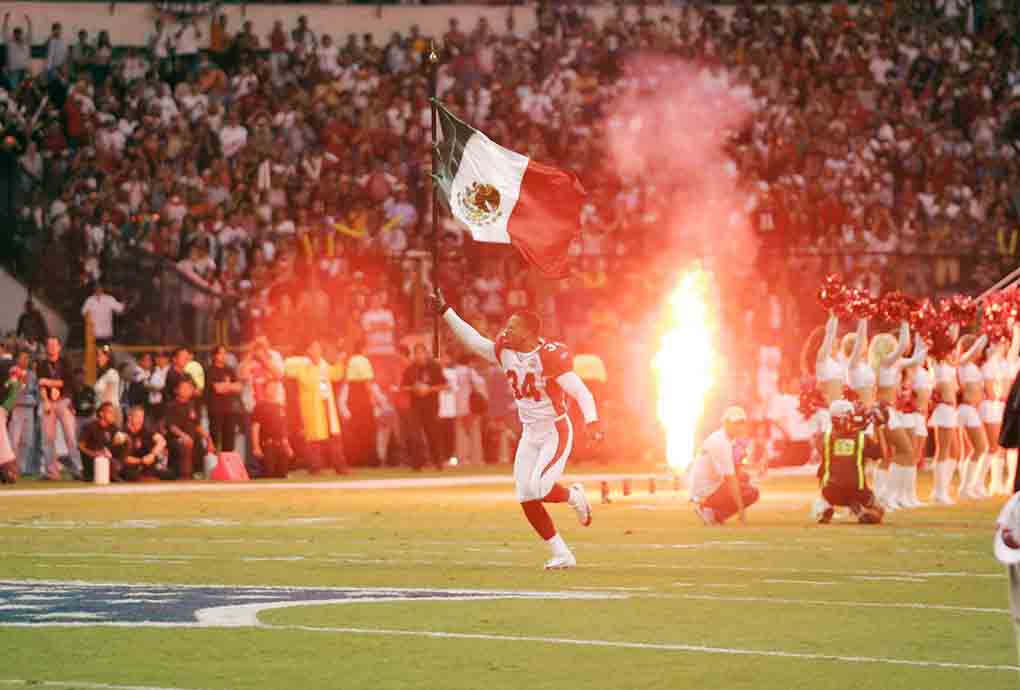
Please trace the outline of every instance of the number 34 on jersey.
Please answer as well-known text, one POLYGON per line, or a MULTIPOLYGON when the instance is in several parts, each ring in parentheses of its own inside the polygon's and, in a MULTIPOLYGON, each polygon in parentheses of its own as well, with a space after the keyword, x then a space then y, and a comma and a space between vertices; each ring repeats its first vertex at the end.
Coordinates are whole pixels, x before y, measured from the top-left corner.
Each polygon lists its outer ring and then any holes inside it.
POLYGON ((543 342, 533 351, 521 353, 510 349, 500 339, 496 348, 496 358, 506 377, 510 390, 514 397, 522 424, 554 420, 566 412, 566 395, 556 382, 557 377, 572 370, 572 356, 564 344, 553 342, 543 342))

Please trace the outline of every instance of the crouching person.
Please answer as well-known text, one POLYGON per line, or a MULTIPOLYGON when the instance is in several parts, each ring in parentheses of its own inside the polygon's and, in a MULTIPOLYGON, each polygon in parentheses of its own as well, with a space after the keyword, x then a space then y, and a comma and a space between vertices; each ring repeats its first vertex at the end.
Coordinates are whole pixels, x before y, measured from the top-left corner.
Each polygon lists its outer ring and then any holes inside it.
POLYGON ((748 427, 746 413, 740 407, 730 407, 723 414, 723 427, 707 437, 702 447, 702 451, 694 463, 690 476, 690 494, 696 511, 706 525, 719 525, 735 514, 739 514, 740 524, 746 525, 746 509, 758 501, 759 492, 739 466, 744 454, 744 444, 748 437, 748 427))
POLYGON ((117 415, 114 405, 109 402, 104 402, 97 408, 95 419, 85 427, 80 439, 78 449, 81 455, 83 468, 83 480, 90 482, 95 480, 95 459, 102 457, 107 458, 109 465, 109 476, 112 481, 117 481, 119 477, 119 462, 116 458, 115 451, 115 437, 118 433, 116 422, 117 415))
POLYGON ((170 456, 170 470, 165 478, 184 480, 192 479, 196 470, 196 462, 200 466, 206 454, 215 452, 210 436, 202 426, 199 411, 194 397, 195 385, 190 377, 184 377, 176 383, 175 399, 168 404, 165 411, 164 420, 167 434, 166 438, 170 456))
POLYGON ((130 408, 126 427, 122 433, 117 435, 115 449, 119 463, 121 479, 125 481, 159 481, 161 471, 165 469, 166 440, 163 435, 147 428, 145 422, 145 409, 141 405, 130 408))
POLYGON ((866 432, 868 425, 880 422, 871 414, 860 414, 851 403, 845 400, 836 400, 829 406, 833 428, 824 434, 822 446, 822 462, 819 470, 822 498, 822 504, 816 509, 819 523, 826 524, 831 521, 835 507, 847 507, 861 524, 878 524, 883 520, 884 510, 878 503, 868 486, 865 471, 865 458, 873 455, 871 446, 876 443, 866 432))

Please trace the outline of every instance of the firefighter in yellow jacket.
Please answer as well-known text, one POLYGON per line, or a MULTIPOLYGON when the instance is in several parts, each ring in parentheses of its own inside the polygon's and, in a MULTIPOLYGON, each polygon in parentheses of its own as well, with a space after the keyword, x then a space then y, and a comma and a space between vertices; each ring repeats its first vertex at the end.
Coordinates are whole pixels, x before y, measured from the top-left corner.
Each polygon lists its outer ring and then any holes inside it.
POLYGON ((322 344, 317 340, 312 340, 306 349, 306 355, 287 358, 284 364, 284 375, 297 383, 304 442, 303 456, 310 472, 316 474, 329 465, 339 474, 345 474, 347 469, 341 442, 341 431, 339 414, 334 394, 334 383, 343 380, 345 365, 340 359, 331 364, 324 358, 322 344))

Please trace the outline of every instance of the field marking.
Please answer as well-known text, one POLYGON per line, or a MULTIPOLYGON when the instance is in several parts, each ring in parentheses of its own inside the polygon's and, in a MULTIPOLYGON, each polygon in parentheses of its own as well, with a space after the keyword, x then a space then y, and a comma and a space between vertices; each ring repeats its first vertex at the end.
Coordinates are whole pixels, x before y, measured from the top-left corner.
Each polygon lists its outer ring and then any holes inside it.
POLYGON ((344 627, 324 627, 293 625, 273 625, 263 624, 259 627, 269 629, 342 634, 421 637, 439 639, 451 639, 508 642, 535 642, 549 644, 644 650, 669 651, 724 655, 751 656, 848 663, 863 663, 962 670, 1000 671, 1019 672, 1020 666, 1011 665, 977 664, 947 661, 932 661, 875 657, 834 655, 783 651, 720 647, 679 643, 650 643, 535 636, 486 634, 376 628, 344 627))
POLYGON ((39 687, 70 688, 74 690, 187 690, 182 688, 174 688, 159 686, 140 686, 74 681, 55 681, 8 679, 0 679, 0 685, 9 686, 39 687))
MULTIPOLYGON (((508 474, 434 478, 402 478, 361 480, 281 482, 195 482, 133 485, 116 485, 50 489, 16 489, 0 492, 0 499, 22 497, 99 495, 124 495, 147 494, 248 492, 271 491, 275 493, 298 490, 330 491, 341 490, 345 491, 403 489, 452 488, 480 486, 511 486, 514 480, 508 469, 508 474)), ((563 481, 620 481, 627 479, 638 481, 663 478, 658 474, 606 474, 586 475, 566 474, 563 481)))
MULTIPOLYGON (((955 571, 845 570, 817 568, 804 568, 693 564, 619 563, 587 562, 581 561, 580 568, 623 570, 632 568, 646 570, 711 570, 715 571, 837 575, 862 579, 901 581, 905 583, 923 582, 928 578, 963 578, 1002 579, 1002 573, 955 571)), ((76 560, 107 559, 143 563, 150 559, 159 562, 173 562, 191 560, 220 561, 235 560, 242 561, 246 558, 261 558, 246 554, 182 554, 178 553, 158 554, 145 554, 90 552, 7 552, 0 552, 0 557, 24 559, 45 558, 76 560)), ((358 565, 454 565, 474 567, 535 567, 531 561, 480 561, 365 557, 354 558, 323 556, 301 556, 305 562, 335 563, 358 565)))
POLYGON ((634 599, 646 599, 650 598, 667 599, 699 600, 738 603, 760 603, 790 605, 825 606, 840 606, 856 608, 906 609, 948 611, 962 613, 994 614, 999 615, 1009 613, 1008 609, 1002 608, 973 607, 941 604, 933 604, 917 602, 870 602, 839 600, 825 600, 746 596, 727 596, 708 594, 641 593, 633 595, 634 599))
POLYGON ((762 582, 768 584, 790 584, 816 586, 834 586, 840 584, 842 584, 835 581, 816 581, 808 580, 786 579, 763 579, 762 582))

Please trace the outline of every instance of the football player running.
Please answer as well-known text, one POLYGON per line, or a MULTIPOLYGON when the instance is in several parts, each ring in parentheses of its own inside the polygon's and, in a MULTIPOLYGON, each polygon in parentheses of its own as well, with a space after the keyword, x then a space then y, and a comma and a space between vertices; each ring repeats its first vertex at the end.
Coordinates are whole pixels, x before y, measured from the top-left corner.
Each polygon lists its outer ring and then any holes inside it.
POLYGON ((565 345, 540 338, 541 319, 532 312, 519 312, 511 316, 494 342, 484 337, 457 315, 437 289, 430 299, 432 308, 442 317, 459 340, 477 355, 501 366, 515 400, 523 430, 514 460, 514 475, 517 497, 530 524, 551 549, 552 557, 545 565, 545 569, 562 569, 576 566, 576 558, 556 529, 543 503, 567 503, 574 509, 582 526, 590 526, 592 518, 591 508, 581 484, 574 484, 568 489, 559 483, 573 446, 574 430, 567 412, 566 396, 574 398, 583 414, 589 443, 596 445, 602 442, 596 406, 592 394, 572 368, 572 358, 565 345))

